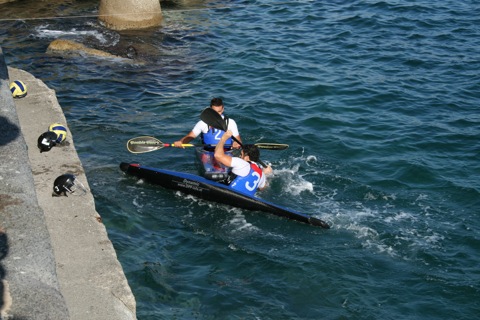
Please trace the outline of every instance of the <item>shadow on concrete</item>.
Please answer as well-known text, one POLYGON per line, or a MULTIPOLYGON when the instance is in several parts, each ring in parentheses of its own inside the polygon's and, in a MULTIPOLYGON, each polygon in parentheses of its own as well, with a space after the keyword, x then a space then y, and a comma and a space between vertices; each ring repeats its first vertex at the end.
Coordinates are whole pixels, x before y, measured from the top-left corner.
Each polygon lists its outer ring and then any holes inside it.
MULTIPOLYGON (((8 245, 8 241, 6 233, 2 230, 0 230, 0 261, 4 259, 8 254, 9 249, 8 245)), ((5 295, 4 280, 6 273, 6 272, 2 264, 0 262, 0 310, 3 310, 5 303, 4 299, 5 295)))
POLYGON ((20 134, 20 128, 15 124, 9 121, 9 119, 5 118, 6 117, 0 115, 0 132, 2 133, 0 136, 0 146, 3 146, 15 140, 20 134))
POLYGON ((0 48, 0 79, 4 80, 8 80, 9 76, 8 75, 8 71, 7 67, 5 63, 3 51, 1 47, 0 48))

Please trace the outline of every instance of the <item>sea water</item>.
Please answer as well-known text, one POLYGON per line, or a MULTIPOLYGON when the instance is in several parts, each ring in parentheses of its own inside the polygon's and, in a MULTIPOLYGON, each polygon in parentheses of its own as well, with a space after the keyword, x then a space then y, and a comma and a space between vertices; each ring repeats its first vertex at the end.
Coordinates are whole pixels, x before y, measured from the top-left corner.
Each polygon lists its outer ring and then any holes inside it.
POLYGON ((0 40, 8 65, 29 71, 53 88, 66 115, 96 203, 135 296, 138 319, 476 319, 480 313, 480 221, 480 115, 480 5, 473 1, 266 1, 162 1, 164 24, 151 30, 120 32, 105 29, 96 18, 98 0, 69 3, 19 1, 1 5, 0 40), (224 98, 226 114, 237 121, 244 142, 288 143, 290 147, 283 151, 262 150, 262 158, 272 162, 274 170, 268 190, 258 195, 268 200, 326 220, 333 228, 325 230, 265 214, 208 202, 181 193, 156 187, 123 175, 117 166, 124 161, 195 174, 194 150, 168 148, 136 156, 126 150, 127 139, 148 134, 170 144, 189 132, 212 97, 224 98), (94 58, 82 55, 59 56, 45 53, 50 42, 61 37, 120 55, 131 45, 137 50, 137 60, 94 58))

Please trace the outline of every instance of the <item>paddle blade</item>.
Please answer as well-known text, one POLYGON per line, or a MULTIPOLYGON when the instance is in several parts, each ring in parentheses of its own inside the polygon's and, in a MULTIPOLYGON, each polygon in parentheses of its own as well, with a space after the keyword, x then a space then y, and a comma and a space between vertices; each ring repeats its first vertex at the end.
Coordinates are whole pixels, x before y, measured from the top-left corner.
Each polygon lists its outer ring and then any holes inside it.
POLYGON ((278 150, 284 150, 288 148, 290 146, 287 144, 267 143, 255 143, 255 147, 256 145, 259 149, 278 150))
POLYGON ((127 148, 129 152, 134 153, 144 153, 153 151, 161 149, 166 146, 165 145, 165 144, 159 140, 153 137, 147 136, 141 136, 143 137, 138 137, 131 139, 127 142, 127 148))
POLYGON ((214 128, 219 129, 225 131, 229 130, 228 129, 226 121, 223 119, 221 115, 211 108, 207 107, 202 112, 200 116, 200 119, 206 123, 208 125, 214 128))

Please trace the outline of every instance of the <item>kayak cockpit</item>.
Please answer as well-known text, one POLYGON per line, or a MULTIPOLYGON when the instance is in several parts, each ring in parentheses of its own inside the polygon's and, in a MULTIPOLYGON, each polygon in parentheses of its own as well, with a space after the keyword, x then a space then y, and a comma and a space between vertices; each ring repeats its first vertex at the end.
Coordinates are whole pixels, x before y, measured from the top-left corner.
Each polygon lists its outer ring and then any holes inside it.
POLYGON ((228 177, 230 173, 231 169, 216 161, 214 157, 214 151, 205 150, 202 146, 197 148, 195 148, 196 162, 201 176, 205 177, 207 179, 220 182, 225 181, 228 177))

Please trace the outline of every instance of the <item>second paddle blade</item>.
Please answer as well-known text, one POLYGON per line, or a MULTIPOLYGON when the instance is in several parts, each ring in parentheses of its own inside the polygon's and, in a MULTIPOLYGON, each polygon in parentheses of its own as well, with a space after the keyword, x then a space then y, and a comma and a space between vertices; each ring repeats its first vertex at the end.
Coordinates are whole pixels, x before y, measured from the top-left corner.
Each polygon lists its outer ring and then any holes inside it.
POLYGON ((256 145, 259 149, 278 150, 284 150, 288 148, 290 146, 287 144, 267 143, 255 143, 255 147, 256 145))
POLYGON ((201 120, 205 122, 208 125, 214 128, 219 129, 225 131, 227 131, 227 126, 226 122, 222 117, 221 115, 211 108, 207 107, 202 112, 200 116, 201 120))

